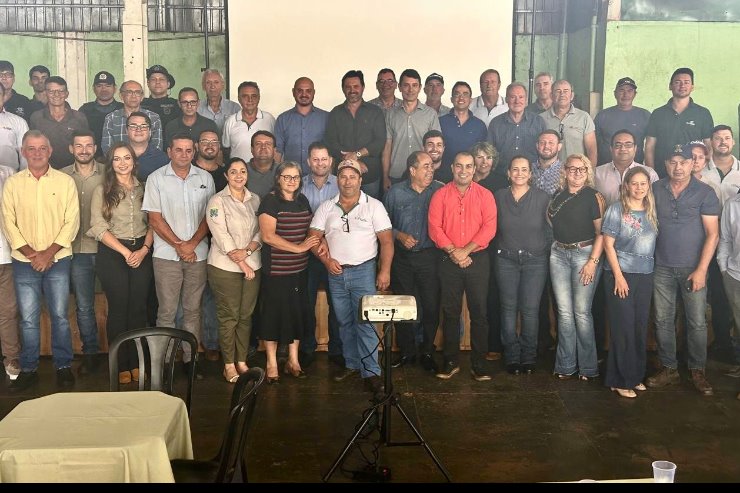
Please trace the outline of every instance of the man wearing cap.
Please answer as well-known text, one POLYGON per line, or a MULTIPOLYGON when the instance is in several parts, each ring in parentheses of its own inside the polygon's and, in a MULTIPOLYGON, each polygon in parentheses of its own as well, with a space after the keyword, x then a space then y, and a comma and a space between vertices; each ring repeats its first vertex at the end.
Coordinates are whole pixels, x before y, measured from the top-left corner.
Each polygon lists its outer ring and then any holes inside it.
POLYGON ((113 143, 118 142, 129 142, 127 130, 127 120, 128 116, 135 112, 142 112, 150 119, 149 127, 151 143, 157 148, 163 150, 163 130, 161 121, 159 115, 153 111, 141 107, 141 104, 144 93, 141 84, 132 80, 124 82, 120 88, 120 93, 123 106, 107 115, 104 124, 102 138, 102 142, 103 152, 107 152, 113 143))
POLYGON ((487 69, 481 75, 479 80, 480 84, 481 95, 472 100, 470 108, 474 115, 485 123, 487 129, 494 117, 507 111, 508 107, 503 98, 499 95, 499 91, 501 83, 500 75, 498 71, 494 69, 487 69))
POLYGON ((535 100, 527 106, 528 110, 536 114, 539 114, 550 109, 552 102, 552 90, 553 76, 548 72, 541 72, 536 75, 534 82, 534 92, 536 96, 535 100))
POLYGON ((660 228, 656 243, 653 299, 655 310, 656 337, 662 369, 646 381, 647 386, 657 388, 679 383, 680 377, 677 367, 675 318, 676 290, 680 291, 684 303, 686 318, 686 335, 690 378, 695 388, 704 395, 712 395, 713 391, 705 376, 707 347, 706 306, 706 286, 708 266, 717 246, 719 234, 718 217, 721 209, 718 198, 712 188, 692 176, 692 154, 689 146, 676 146, 664 163, 667 177, 659 180, 653 184, 657 217, 660 228))
POLYGON ((273 135, 276 120, 272 114, 259 108, 260 96, 260 90, 258 84, 252 81, 243 81, 238 88, 238 98, 242 110, 226 119, 222 137, 222 145, 224 149, 224 158, 233 157, 240 157, 247 162, 253 157, 252 148, 252 138, 258 131, 266 131, 273 135))
POLYGON ((389 289, 392 259, 394 254, 392 227, 388 214, 382 203, 361 191, 362 171, 359 162, 355 160, 344 160, 338 166, 338 195, 322 203, 314 214, 309 235, 325 238, 329 249, 326 255, 319 256, 317 246, 311 250, 325 265, 329 273, 329 289, 339 325, 346 368, 334 376, 334 381, 341 381, 359 372, 365 383, 366 388, 377 395, 382 392, 381 371, 378 361, 378 340, 373 324, 359 320, 359 306, 361 297, 389 289), (380 245, 380 266, 376 270, 377 245, 380 245))
POLYGON ((72 136, 75 131, 89 130, 87 119, 84 114, 72 109, 67 102, 68 94, 67 83, 62 77, 53 76, 45 79, 45 84, 48 101, 46 108, 35 112, 31 115, 29 128, 39 130, 49 139, 52 149, 50 163, 53 168, 60 169, 73 163, 75 158, 70 150, 72 142, 72 136))
POLYGON ((96 158, 101 159, 104 154, 102 146, 102 138, 105 121, 106 116, 112 112, 123 107, 123 104, 114 98, 116 89, 115 77, 110 72, 104 71, 96 73, 93 83, 93 91, 96 97, 94 101, 84 103, 78 110, 87 117, 89 127, 93 131, 95 138, 95 143, 97 147, 96 158))
POLYGON ((292 161, 301 164, 302 174, 307 175, 310 171, 308 165, 308 149, 311 144, 323 140, 327 124, 329 113, 322 109, 315 107, 313 103, 315 92, 313 81, 307 77, 300 77, 295 82, 292 91, 293 97, 296 103, 294 107, 287 110, 278 116, 275 127, 276 147, 276 162, 292 161))
POLYGON ((150 93, 150 97, 144 99, 140 105, 145 108, 157 113, 161 120, 163 130, 169 122, 180 117, 182 113, 177 100, 168 96, 169 90, 173 88, 175 84, 175 78, 161 65, 154 65, 146 70, 147 83, 150 93))
POLYGON ((33 88, 34 94, 29 103, 29 111, 32 113, 46 107, 48 99, 45 90, 45 80, 50 76, 50 72, 48 68, 42 65, 36 65, 29 69, 29 85, 33 88))
POLYGON ((383 68, 378 73, 376 82, 376 86, 379 96, 367 102, 376 106, 383 110, 384 116, 390 109, 402 107, 402 99, 395 97, 395 91, 398 87, 395 74, 393 70, 389 68, 383 68))
POLYGON ((594 174, 595 187, 604 197, 608 206, 619 200, 622 181, 627 170, 637 166, 643 167, 649 175, 651 184, 659 179, 657 173, 651 168, 644 166, 636 161, 637 138, 629 129, 623 129, 615 132, 611 138, 610 151, 611 161, 596 167, 594 174))
POLYGON ((645 152, 645 160, 644 164, 655 169, 660 177, 666 176, 664 164, 677 144, 681 145, 694 140, 702 140, 708 148, 710 145, 711 131, 714 126, 712 116, 708 109, 696 104, 690 96, 694 88, 694 72, 689 68, 683 67, 675 70, 671 77, 669 87, 673 95, 665 105, 655 109, 651 115, 646 129, 645 152))
POLYGON ((383 176, 382 191, 389 189, 392 183, 396 183, 403 180, 403 175, 406 169, 406 162, 410 153, 422 149, 422 137, 429 130, 440 130, 439 118, 434 110, 419 101, 418 96, 421 90, 421 77, 415 69, 407 69, 402 72, 399 85, 403 99, 402 106, 390 109, 386 115, 386 142, 382 156, 383 176))
POLYGON ((22 118, 28 122, 32 113, 29 108, 30 101, 27 97, 16 92, 13 88, 15 78, 14 67, 12 63, 6 60, 0 60, 0 84, 2 84, 5 90, 4 108, 8 111, 22 118))
MULTIPOLYGON (((431 155, 436 167, 435 179, 440 180, 446 183, 452 180, 452 175, 450 168, 455 155, 459 152, 469 150, 474 144, 487 140, 487 128, 485 123, 470 111, 470 107, 472 95, 472 90, 469 84, 463 81, 458 81, 453 85, 451 99, 453 110, 440 117, 440 126, 444 139, 441 160, 441 168, 433 153, 431 155)), ((430 150, 426 148, 426 138, 425 140, 425 151, 430 154, 430 150)))
POLYGON ((612 155, 610 147, 613 135, 618 131, 625 129, 630 131, 635 137, 635 162, 644 163, 644 145, 645 131, 651 114, 648 110, 632 105, 637 93, 637 87, 635 81, 629 77, 625 77, 618 80, 614 93, 618 105, 601 110, 594 119, 597 140, 599 165, 608 163, 612 155))
POLYGON ((207 118, 197 113, 197 109, 199 102, 199 96, 197 90, 191 87, 183 87, 178 94, 178 103, 181 109, 180 116, 165 125, 165 146, 169 147, 171 140, 174 135, 183 133, 190 135, 193 141, 197 141, 202 132, 208 131, 213 132, 218 136, 218 129, 214 121, 207 118))
POLYGON ((445 91, 444 84, 444 79, 440 74, 432 73, 425 79, 424 92, 426 95, 426 99, 425 104, 433 109, 437 112, 438 117, 448 114, 451 110, 451 108, 443 104, 441 98, 445 91))
POLYGON ((506 176, 511 161, 514 156, 521 155, 526 157, 531 164, 537 160, 537 150, 536 145, 538 137, 545 129, 545 123, 538 115, 527 110, 527 95, 526 88, 522 83, 514 82, 506 87, 506 103, 509 109, 504 113, 494 118, 489 125, 487 139, 499 153, 498 165, 492 172, 501 176, 506 176))
POLYGON ((21 152, 23 135, 28 131, 28 125, 24 119, 17 115, 5 110, 4 105, 4 96, 7 91, 4 86, 0 83, 0 165, 6 166, 14 172, 27 167, 27 163, 21 152))
POLYGON ((560 161, 564 162, 569 155, 578 153, 586 155, 591 162, 592 167, 596 167, 597 159, 597 145, 593 120, 588 113, 575 107, 572 102, 575 94, 569 81, 562 79, 555 82, 552 87, 553 103, 549 110, 539 115, 545 122, 546 128, 559 132, 561 136, 562 148, 559 155, 560 161))
POLYGON ((205 93, 205 98, 201 100, 197 110, 198 114, 210 119, 216 123, 220 137, 222 134, 226 118, 240 111, 241 107, 237 102, 227 99, 222 95, 225 88, 225 81, 222 74, 216 69, 207 69, 203 72, 202 81, 202 87, 205 93))

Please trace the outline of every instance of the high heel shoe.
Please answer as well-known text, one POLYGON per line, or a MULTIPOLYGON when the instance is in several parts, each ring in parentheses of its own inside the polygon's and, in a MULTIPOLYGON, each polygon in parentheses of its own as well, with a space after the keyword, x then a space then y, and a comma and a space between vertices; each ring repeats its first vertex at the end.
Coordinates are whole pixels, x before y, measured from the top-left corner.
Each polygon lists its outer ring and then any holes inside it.
POLYGON ((634 390, 641 391, 645 391, 647 390, 646 386, 642 383, 640 383, 634 387, 634 390))
POLYGON ((236 369, 234 364, 226 364, 224 370, 223 375, 227 382, 231 383, 235 383, 239 378, 239 374, 236 369))
POLYGON ((279 372, 276 367, 275 368, 271 368, 266 370, 266 374, 270 372, 270 370, 274 370, 277 374, 273 376, 268 375, 266 377, 266 383, 270 385, 279 383, 280 378, 279 373, 279 372))
POLYGON ((296 378, 303 379, 307 376, 305 372, 301 369, 296 369, 290 362, 286 362, 284 369, 284 373, 287 375, 291 375, 296 378))

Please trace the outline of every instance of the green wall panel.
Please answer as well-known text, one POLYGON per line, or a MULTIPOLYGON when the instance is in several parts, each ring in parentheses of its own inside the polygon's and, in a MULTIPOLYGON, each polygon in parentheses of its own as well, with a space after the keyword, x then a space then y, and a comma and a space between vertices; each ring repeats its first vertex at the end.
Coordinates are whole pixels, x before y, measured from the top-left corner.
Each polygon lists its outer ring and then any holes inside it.
MULTIPOLYGON (((534 75, 540 72, 550 72, 557 79, 558 56, 558 45, 559 35, 537 35, 535 40, 534 67, 534 75)), ((514 76, 515 80, 528 85, 529 79, 530 51, 531 36, 527 35, 516 35, 514 40, 515 46, 514 56, 515 70, 514 76)))
POLYGON ((23 35, 9 33, 0 35, 0 43, 2 47, 0 58, 12 62, 15 69, 15 82, 13 87, 16 91, 29 97, 33 96, 33 91, 28 82, 28 70, 35 65, 46 65, 54 75, 57 65, 56 44, 54 39, 47 37, 23 35))
MULTIPOLYGON (((95 74, 104 70, 110 72, 114 77, 119 88, 124 79, 123 74, 123 51, 120 33, 92 33, 88 34, 87 51, 88 62, 87 67, 87 78, 90 83, 87 89, 87 100, 90 101, 96 98, 92 89, 92 84, 95 74)), ((120 96, 116 94, 116 99, 120 101, 120 96)))

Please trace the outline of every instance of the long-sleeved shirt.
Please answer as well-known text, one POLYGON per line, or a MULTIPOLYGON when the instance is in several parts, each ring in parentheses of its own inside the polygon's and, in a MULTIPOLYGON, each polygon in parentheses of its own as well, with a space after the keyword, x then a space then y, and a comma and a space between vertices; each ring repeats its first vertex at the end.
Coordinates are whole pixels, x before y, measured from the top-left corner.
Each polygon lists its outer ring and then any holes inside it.
POLYGON ((241 106, 235 102, 222 97, 218 111, 215 113, 208 103, 207 99, 201 100, 198 106, 197 113, 214 121, 219 131, 219 138, 222 134, 226 118, 236 113, 241 111, 241 106))
POLYGON ((315 107, 305 116, 300 113, 294 107, 278 115, 275 126, 276 150, 282 155, 283 161, 292 161, 297 163, 301 166, 304 176, 310 172, 307 162, 309 146, 315 142, 323 140, 329 115, 327 111, 315 107))
POLYGON ((27 122, 22 118, 4 109, 0 109, 0 165, 9 167, 15 171, 26 168, 27 164, 25 158, 21 155, 22 139, 24 135, 29 129, 27 122))
POLYGON ((497 210, 495 201, 492 193, 475 182, 471 183, 467 190, 461 195, 453 181, 438 190, 432 197, 429 209, 429 236, 440 249, 452 245, 456 248, 462 248, 472 242, 479 246, 476 251, 485 250, 496 233, 497 223, 497 210))
MULTIPOLYGON (((112 112, 106 116, 102 134, 102 143, 103 151, 107 153, 111 146, 116 142, 129 142, 126 125, 128 115, 125 108, 121 108, 112 112)), ((150 144, 154 145, 157 149, 163 150, 163 130, 161 121, 158 114, 150 110, 141 107, 138 111, 145 113, 150 119, 151 123, 150 134, 150 144)))
POLYGON ((740 281, 740 195, 736 195, 729 199, 724 203, 723 210, 720 220, 720 236, 717 253, 717 262, 721 272, 726 272, 735 280, 740 281))
MULTIPOLYGON (((11 263, 11 249, 4 232, 4 228, 0 228, 0 265, 11 263)), ((7 179, 15 173, 16 171, 7 166, 0 165, 0 203, 2 203, 2 188, 7 179)))
POLYGON ((442 182, 434 181, 422 192, 418 192, 411 187, 410 179, 393 185, 384 198, 384 204, 392 222, 394 240, 400 232, 411 235, 418 242, 410 251, 418 251, 435 246, 428 233, 428 215, 429 207, 433 194, 443 186, 442 182))
POLYGON ((72 135, 74 131, 81 130, 89 130, 89 126, 85 115, 68 107, 62 120, 57 120, 51 116, 48 107, 32 113, 30 120, 29 128, 41 131, 48 139, 52 148, 52 153, 49 161, 51 166, 56 169, 60 169, 73 163, 75 158, 69 149, 73 139, 72 135))
POLYGON ((93 192, 91 203, 91 214, 90 227, 84 234, 100 242, 105 232, 109 232, 118 239, 133 240, 146 235, 148 228, 148 220, 147 215, 142 209, 144 190, 144 185, 134 177, 134 188, 123 197, 115 208, 111 210, 111 218, 107 221, 103 216, 103 184, 98 185, 93 192))
POLYGON ((36 251, 45 250, 54 243, 62 247, 55 255, 55 261, 72 255, 72 242, 79 230, 79 205, 76 186, 73 179, 65 173, 49 167, 46 173, 37 179, 26 169, 8 178, 3 189, 2 206, 3 219, 6 237, 12 249, 12 257, 18 261, 31 262, 18 249, 26 244, 36 251))

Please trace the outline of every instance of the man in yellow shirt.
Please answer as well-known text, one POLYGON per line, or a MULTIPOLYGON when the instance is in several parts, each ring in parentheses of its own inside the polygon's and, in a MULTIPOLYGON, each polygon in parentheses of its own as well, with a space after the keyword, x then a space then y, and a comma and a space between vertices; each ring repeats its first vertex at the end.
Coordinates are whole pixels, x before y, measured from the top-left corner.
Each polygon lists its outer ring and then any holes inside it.
POLYGON ((30 130, 23 137, 21 152, 28 162, 28 168, 8 178, 3 190, 2 204, 3 224, 11 250, 14 280, 18 301, 22 346, 20 362, 21 372, 9 389, 14 392, 25 390, 38 381, 37 371, 39 359, 41 295, 45 295, 51 321, 53 362, 57 372, 57 386, 72 387, 75 382, 71 369, 73 355, 70 326, 67 316, 72 252, 72 242, 79 228, 79 206, 76 185, 71 177, 50 167, 49 162, 52 151, 48 138, 38 130, 30 130))

